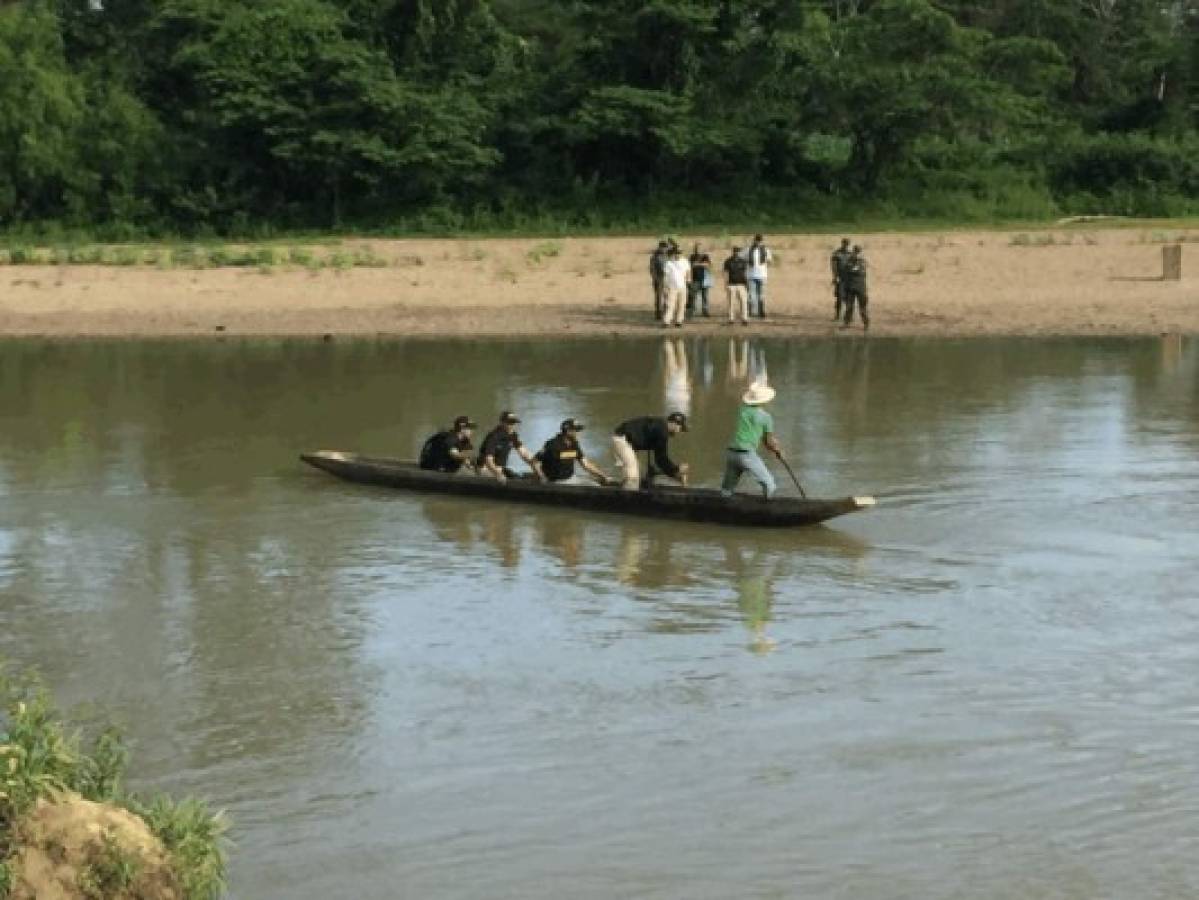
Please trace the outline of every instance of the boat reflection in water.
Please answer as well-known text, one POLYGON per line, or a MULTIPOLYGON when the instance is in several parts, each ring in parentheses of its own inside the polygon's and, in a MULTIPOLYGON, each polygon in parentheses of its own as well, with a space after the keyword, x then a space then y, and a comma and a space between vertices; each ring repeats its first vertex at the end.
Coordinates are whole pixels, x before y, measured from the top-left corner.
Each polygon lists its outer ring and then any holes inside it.
POLYGON ((431 527, 429 539, 453 542, 461 552, 444 554, 450 566, 477 566, 486 557, 517 578, 553 578, 555 568, 590 586, 601 606, 619 604, 619 596, 633 601, 648 612, 647 629, 662 635, 721 631, 738 619, 749 632, 748 650, 761 655, 776 649, 776 641, 766 632, 776 615, 776 597, 785 589, 790 606, 803 605, 807 579, 852 582, 871 545, 852 535, 820 525, 797 531, 757 530, 747 533, 700 525, 628 520, 617 517, 498 504, 489 506, 460 498, 413 497, 431 527))

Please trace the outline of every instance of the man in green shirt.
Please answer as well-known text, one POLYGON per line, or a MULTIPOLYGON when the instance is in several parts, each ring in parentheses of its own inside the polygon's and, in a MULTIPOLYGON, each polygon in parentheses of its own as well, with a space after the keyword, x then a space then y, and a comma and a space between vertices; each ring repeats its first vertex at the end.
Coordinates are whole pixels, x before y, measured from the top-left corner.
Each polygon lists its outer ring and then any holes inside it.
POLYGON ((772 497, 776 489, 774 478, 757 452, 762 443, 776 456, 781 454, 781 448, 773 434, 773 418, 763 407, 775 397, 775 390, 767 386, 764 379, 754 382, 743 395, 734 432, 726 453, 726 466, 721 489, 722 496, 731 497, 743 473, 749 472, 760 485, 766 498, 772 497))

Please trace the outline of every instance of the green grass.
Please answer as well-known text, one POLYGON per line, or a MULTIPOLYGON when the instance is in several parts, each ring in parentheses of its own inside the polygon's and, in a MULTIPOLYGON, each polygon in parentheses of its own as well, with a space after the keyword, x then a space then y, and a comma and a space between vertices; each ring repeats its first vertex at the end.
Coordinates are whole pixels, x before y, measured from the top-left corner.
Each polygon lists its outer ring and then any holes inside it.
MULTIPOLYGON (((337 249, 339 242, 331 239, 321 243, 321 249, 295 245, 285 248, 274 243, 248 244, 209 243, 204 245, 177 243, 104 245, 96 244, 45 247, 24 243, 10 243, 0 247, 0 266, 44 265, 148 266, 160 269, 255 268, 266 274, 281 266, 299 267, 314 270, 329 268, 340 270, 364 267, 379 268, 393 265, 368 246, 351 249, 337 249)), ((420 256, 405 256, 396 261, 397 266, 424 265, 420 256)))
POLYGON ((136 859, 126 855, 110 831, 101 836, 102 847, 98 859, 85 869, 79 876, 79 886, 84 896, 90 900, 105 900, 131 887, 139 875, 140 867, 136 859))
MULTIPOLYGON (((189 900, 216 900, 224 890, 225 872, 224 836, 229 826, 221 813, 212 813, 202 801, 190 798, 177 802, 162 796, 146 802, 124 790, 124 775, 130 757, 118 731, 107 727, 86 738, 66 724, 45 690, 32 676, 16 676, 0 667, 0 899, 11 890, 12 870, 8 864, 15 849, 12 843, 14 826, 39 799, 70 790, 89 800, 121 806, 143 816, 151 830, 163 841, 189 900)), ((113 853, 105 853, 87 874, 89 896, 105 897, 137 876, 117 846, 105 844, 113 853)))
POLYGON ((212 813, 204 803, 192 798, 176 802, 165 796, 158 796, 148 802, 131 805, 131 809, 141 815, 155 835, 161 840, 171 856, 187 897, 216 900, 223 890, 225 881, 225 862, 223 848, 229 823, 221 813, 212 813))
POLYGON ((562 248, 560 243, 553 241, 547 241, 536 245, 527 252, 526 258, 530 265, 540 265, 543 260, 557 257, 562 253, 562 248))

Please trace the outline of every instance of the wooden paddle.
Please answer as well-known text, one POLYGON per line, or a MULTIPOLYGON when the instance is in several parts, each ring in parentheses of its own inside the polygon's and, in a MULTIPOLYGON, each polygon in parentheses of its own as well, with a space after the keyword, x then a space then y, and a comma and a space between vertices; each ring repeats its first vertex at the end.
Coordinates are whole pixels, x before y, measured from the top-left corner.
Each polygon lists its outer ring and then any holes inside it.
POLYGON ((790 466, 784 458, 781 453, 776 452, 775 455, 778 460, 784 467, 789 474, 800 494, 801 498, 806 499, 806 493, 794 473, 790 466))

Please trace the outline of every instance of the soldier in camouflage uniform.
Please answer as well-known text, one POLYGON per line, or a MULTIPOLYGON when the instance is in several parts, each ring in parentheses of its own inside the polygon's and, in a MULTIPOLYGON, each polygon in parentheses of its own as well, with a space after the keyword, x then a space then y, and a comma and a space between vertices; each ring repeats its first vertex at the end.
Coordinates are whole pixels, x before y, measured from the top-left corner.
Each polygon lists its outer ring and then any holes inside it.
POLYGON ((867 280, 868 266, 860 245, 855 245, 846 263, 846 275, 847 291, 844 303, 844 317, 842 321, 842 328, 849 327, 852 321, 855 301, 858 307, 864 330, 868 330, 870 322, 868 311, 868 291, 867 280))
POLYGON ((843 238, 840 247, 831 254, 830 265, 835 301, 834 321, 840 320, 848 289, 848 279, 847 264, 851 254, 849 238, 843 238))

